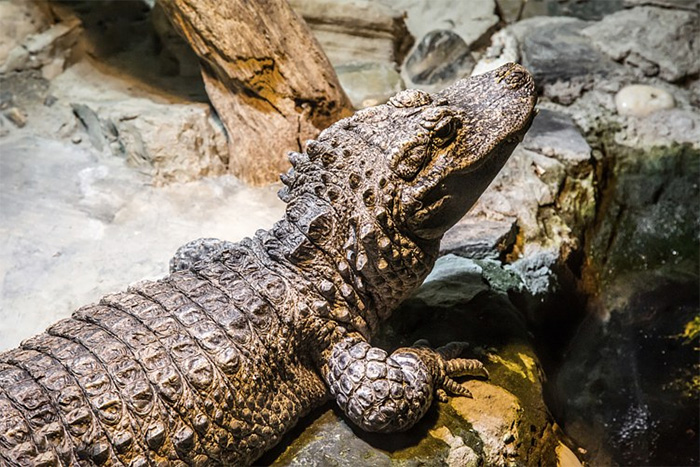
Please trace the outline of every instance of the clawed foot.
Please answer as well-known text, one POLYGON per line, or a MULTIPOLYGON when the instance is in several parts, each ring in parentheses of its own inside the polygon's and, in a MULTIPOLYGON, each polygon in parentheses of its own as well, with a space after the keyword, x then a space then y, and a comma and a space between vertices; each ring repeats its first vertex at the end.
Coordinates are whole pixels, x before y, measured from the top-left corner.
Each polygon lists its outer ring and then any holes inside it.
MULTIPOLYGON (((473 359, 457 358, 468 345, 466 342, 452 342, 434 350, 439 356, 441 373, 436 380, 437 387, 436 392, 438 400, 442 402, 447 402, 448 398, 448 393, 457 396, 472 397, 471 392, 464 386, 453 379, 454 378, 464 376, 477 376, 488 378, 489 376, 488 372, 482 363, 478 360, 473 359)), ((429 342, 423 339, 416 342, 413 346, 431 348, 429 342)))

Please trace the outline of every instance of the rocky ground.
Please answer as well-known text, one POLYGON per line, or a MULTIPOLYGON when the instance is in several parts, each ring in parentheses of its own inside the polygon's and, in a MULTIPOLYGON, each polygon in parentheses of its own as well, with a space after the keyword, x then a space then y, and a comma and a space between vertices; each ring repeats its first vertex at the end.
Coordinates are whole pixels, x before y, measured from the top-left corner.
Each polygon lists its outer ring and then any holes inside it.
MULTIPOLYGON (((698 464, 698 372, 698 284, 700 225, 700 68, 698 2, 693 0, 527 1, 518 0, 430 1, 292 0, 292 5, 307 21, 332 62, 348 95, 358 108, 382 102, 404 86, 435 90, 457 79, 515 60, 532 70, 541 92, 540 112, 526 138, 480 202, 445 238, 442 257, 426 284, 390 320, 375 342, 388 350, 426 337, 436 346, 455 339, 474 343, 469 352, 486 363, 492 378, 467 382, 475 399, 453 398, 437 407, 409 434, 386 437, 361 434, 330 406, 312 415, 262 462, 278 465, 689 465, 698 464)), ((11 347, 80 306, 136 281, 165 274, 169 256, 185 241, 205 235, 235 240, 272 224, 283 212, 274 186, 251 190, 227 174, 226 135, 208 103, 193 54, 173 33, 157 5, 139 1, 49 3, 12 0, 0 4, 0 229, 1 251, 0 349, 11 347)))

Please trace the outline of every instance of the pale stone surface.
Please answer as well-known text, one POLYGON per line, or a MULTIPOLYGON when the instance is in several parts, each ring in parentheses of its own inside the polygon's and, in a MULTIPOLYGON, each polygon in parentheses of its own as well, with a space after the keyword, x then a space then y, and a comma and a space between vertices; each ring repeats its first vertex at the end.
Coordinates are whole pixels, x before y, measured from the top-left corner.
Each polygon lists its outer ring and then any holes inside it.
POLYGON ((612 14, 584 29, 581 33, 588 38, 601 50, 615 60, 622 61, 640 69, 644 75, 651 76, 657 75, 668 81, 677 81, 700 72, 700 48, 697 40, 688 40, 700 34, 699 12, 647 6, 641 6, 612 14))
POLYGON ((151 186, 148 178, 125 166, 122 160, 97 155, 91 148, 31 136, 17 135, 0 139, 0 232, 4 246, 0 251, 0 279, 2 299, 0 303, 0 350, 14 347, 22 340, 42 331, 56 320, 67 317, 78 307, 93 302, 107 293, 123 290, 129 284, 140 280, 157 278, 166 274, 169 259, 179 246, 194 238, 214 236, 236 241, 260 228, 268 228, 282 216, 283 205, 275 196, 275 186, 251 190, 230 176, 159 188, 151 186))
POLYGON ((509 62, 519 62, 520 56, 518 48, 518 42, 514 35, 507 29, 502 29, 494 34, 491 38, 491 44, 472 70, 472 75, 479 75, 495 69, 509 62))
POLYGON ((418 41, 429 32, 436 29, 442 29, 451 30, 460 35, 469 46, 483 39, 486 34, 497 24, 499 19, 496 13, 495 0, 434 0, 430 1, 416 0, 380 0, 379 2, 400 11, 405 11, 407 16, 406 23, 410 32, 418 41))
POLYGON ((643 119, 628 119, 625 123, 625 130, 615 134, 615 141, 623 145, 648 149, 661 145, 671 145, 675 143, 687 143, 692 145, 696 148, 700 148, 700 112, 684 109, 669 109, 656 112, 643 119))
POLYGON ((5 63, 11 55, 18 55, 23 42, 32 35, 37 34, 49 27, 50 21, 48 16, 42 6, 39 2, 30 2, 22 0, 12 0, 0 2, 0 70, 5 70, 7 66, 5 63))
MULTIPOLYGON (((495 0, 473 0, 468 2, 457 0, 437 0, 429 2, 418 0, 381 0, 382 4, 388 5, 400 11, 405 11, 408 30, 416 39, 416 43, 409 56, 422 55, 420 61, 424 63, 440 62, 440 56, 446 60, 434 66, 443 69, 439 74, 443 75, 441 80, 442 86, 469 74, 474 65, 470 52, 471 48, 485 42, 499 21, 497 14, 495 0), (431 40, 428 35, 436 31, 448 31, 462 40, 467 50, 454 56, 451 50, 434 51, 435 58, 416 50, 431 40)), ((402 66, 401 73, 407 87, 434 91, 437 86, 426 83, 420 79, 413 81, 413 76, 417 73, 409 71, 407 58, 402 66)), ((433 72, 429 69, 428 74, 433 72)))
POLYGON ((413 40, 406 27, 402 12, 396 9, 390 4, 361 0, 293 0, 289 3, 305 20, 334 67, 350 64, 371 63, 394 64, 399 65, 412 44, 413 40))
POLYGON ((666 90, 647 85, 636 84, 623 87, 615 96, 615 101, 617 112, 621 115, 626 115, 638 117, 645 117, 660 110, 669 109, 674 107, 675 103, 673 96, 666 90))
POLYGON ((591 149, 571 119, 564 114, 542 109, 535 119, 522 144, 517 148, 498 176, 465 218, 478 222, 483 218, 499 221, 516 218, 518 232, 525 240, 524 250, 519 253, 526 257, 529 251, 538 256, 543 247, 545 251, 554 251, 565 258, 569 251, 577 247, 587 223, 592 217, 595 200, 593 182, 594 167, 591 158, 591 149))
POLYGON ((471 55, 470 48, 458 34, 449 30, 434 30, 426 34, 416 46, 406 60, 403 69, 404 75, 412 86, 431 92, 435 92, 456 81, 469 75, 474 66, 475 62, 471 55))
POLYGON ((21 2, 13 1, 0 3, 0 61, 0 74, 31 69, 41 69, 47 78, 55 77, 62 71, 65 63, 78 39, 80 31, 80 21, 75 17, 67 17, 64 21, 53 23, 51 8, 41 2, 21 2))
POLYGON ((4 116, 15 125, 20 128, 24 127, 27 122, 27 117, 25 113, 20 109, 16 107, 11 107, 3 112, 4 116))
POLYGON ((522 63, 533 75, 538 86, 542 86, 559 81, 569 81, 575 79, 581 79, 591 76, 608 76, 614 74, 621 67, 593 45, 588 37, 582 35, 581 31, 592 23, 569 17, 533 17, 514 24, 507 29, 518 39, 522 63))
POLYGON ((85 131, 91 144, 99 151, 105 150, 115 156, 126 159, 130 165, 152 175, 154 183, 161 184, 195 180, 204 176, 225 174, 228 155, 224 130, 215 122, 209 105, 163 96, 148 95, 143 91, 135 90, 131 82, 120 77, 104 73, 89 63, 80 63, 53 81, 53 93, 61 102, 70 103, 74 113, 80 122, 77 132, 85 131))
POLYGON ((507 23, 512 23, 520 19, 521 19, 525 5, 528 3, 527 0, 496 0, 497 7, 500 18, 507 23))
POLYGON ((335 69, 339 80, 354 108, 358 109, 386 102, 392 95, 404 88, 403 81, 397 70, 413 43, 413 36, 408 32, 402 12, 381 3, 362 0, 294 0, 289 3, 304 19, 335 69))
POLYGON ((483 217, 474 217, 467 215, 447 232, 440 245, 441 255, 450 253, 476 259, 499 259, 510 250, 515 242, 518 230, 517 219, 513 217, 507 217, 496 220, 483 217))
POLYGON ((385 103, 392 96, 404 88, 403 81, 393 65, 384 63, 368 63, 342 65, 335 68, 339 80, 354 107, 358 109, 385 103))

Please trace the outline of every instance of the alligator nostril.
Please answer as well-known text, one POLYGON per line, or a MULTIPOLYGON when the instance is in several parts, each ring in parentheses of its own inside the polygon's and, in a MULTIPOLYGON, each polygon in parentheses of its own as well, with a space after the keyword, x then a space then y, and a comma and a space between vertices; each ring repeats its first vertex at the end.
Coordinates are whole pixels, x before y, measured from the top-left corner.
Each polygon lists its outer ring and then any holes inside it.
POLYGON ((528 82, 528 78, 526 74, 522 71, 518 70, 514 70, 509 73, 505 80, 508 85, 513 89, 518 89, 524 86, 528 82))

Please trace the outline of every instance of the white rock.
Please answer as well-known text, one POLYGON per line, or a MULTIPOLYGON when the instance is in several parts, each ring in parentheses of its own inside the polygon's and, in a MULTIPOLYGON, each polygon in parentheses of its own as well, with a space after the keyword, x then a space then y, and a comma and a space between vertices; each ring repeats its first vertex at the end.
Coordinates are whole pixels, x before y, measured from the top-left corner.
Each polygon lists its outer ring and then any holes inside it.
POLYGON ((151 174, 156 185, 195 180, 205 176, 225 174, 228 155, 228 148, 224 130, 214 117, 208 104, 188 101, 169 95, 150 94, 127 76, 107 74, 87 61, 83 61, 71 67, 53 81, 51 91, 61 102, 70 103, 74 113, 78 113, 89 141, 98 151, 107 150, 113 155, 125 158, 129 164, 151 174))
POLYGON ((477 63, 471 73, 472 76, 479 75, 495 69, 509 62, 518 62, 520 58, 518 47, 518 42, 514 35, 507 29, 503 29, 491 36, 491 44, 480 60, 477 63))
POLYGON ((661 110, 641 119, 631 119, 626 123, 625 131, 616 134, 616 142, 633 147, 639 147, 647 149, 653 147, 671 145, 675 143, 688 143, 700 149, 700 113, 685 109, 674 108, 661 110))
POLYGON ((636 84, 624 87, 615 95, 615 103, 618 114, 639 117, 645 117, 657 111, 672 108, 676 105, 673 97, 669 92, 653 86, 636 84))
POLYGON ((403 83, 399 74, 392 65, 384 63, 366 63, 357 65, 345 65, 336 67, 336 72, 342 86, 355 108, 363 108, 384 103, 392 96, 404 88, 403 83))
POLYGON ((16 346, 22 340, 41 331, 57 320, 67 317, 80 305, 94 302, 102 295, 124 289, 133 281, 162 277, 166 272, 169 258, 179 246, 192 239, 202 237, 217 237, 235 241, 253 234, 257 228, 268 228, 283 215, 285 205, 274 196, 278 187, 248 188, 230 176, 203 179, 193 182, 156 187, 149 183, 149 178, 125 166, 123 159, 99 157, 89 145, 79 145, 20 134, 0 139, 0 154, 13 156, 0 158, 0 190, 3 202, 0 212, 0 275, 4 284, 0 291, 0 351, 16 346))
POLYGON ((495 0, 433 0, 429 1, 421 0, 380 0, 379 2, 400 11, 406 11, 406 24, 410 33, 419 41, 428 32, 438 29, 450 30, 460 35, 469 46, 484 38, 493 27, 498 23, 499 19, 495 13, 496 7, 495 0))
POLYGON ((50 12, 28 8, 23 10, 11 8, 13 3, 6 4, 0 3, 0 18, 7 12, 21 18, 13 22, 6 18, 0 19, 0 73, 30 69, 40 69, 46 67, 42 72, 47 79, 51 79, 61 73, 66 59, 70 54, 73 47, 78 39, 81 23, 77 17, 68 17, 58 23, 49 25, 47 17, 50 12), (6 37, 9 33, 2 31, 3 27, 7 27, 10 35, 14 32, 19 36, 6 37), (32 23, 27 25, 22 23, 32 23))
POLYGON ((50 23, 49 18, 39 2, 29 2, 25 0, 0 1, 0 70, 2 70, 10 54, 17 55, 22 44, 29 36, 39 33, 48 27, 50 23))
POLYGON ((700 33, 700 23, 698 13, 692 11, 645 6, 623 10, 610 15, 582 30, 581 34, 590 38, 594 45, 615 60, 620 61, 639 69, 646 75, 657 75, 663 79, 674 82, 700 72, 700 42, 691 38, 697 38, 700 33))
POLYGON ((211 109, 208 105, 200 103, 178 104, 159 104, 141 99, 121 102, 117 106, 112 103, 97 108, 100 118, 116 127, 118 134, 118 140, 109 146, 114 155, 126 157, 128 163, 136 167, 146 167, 151 174, 156 185, 191 181, 207 176, 221 175, 225 173, 228 154, 225 136, 213 119, 211 109))
POLYGON ((334 66, 372 62, 377 63, 400 64, 412 41, 405 24, 402 12, 390 3, 384 4, 363 0, 291 0, 290 4, 295 11, 302 16, 334 66))

